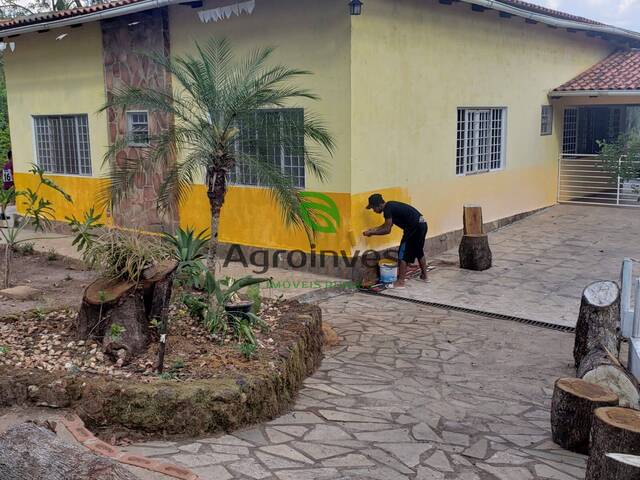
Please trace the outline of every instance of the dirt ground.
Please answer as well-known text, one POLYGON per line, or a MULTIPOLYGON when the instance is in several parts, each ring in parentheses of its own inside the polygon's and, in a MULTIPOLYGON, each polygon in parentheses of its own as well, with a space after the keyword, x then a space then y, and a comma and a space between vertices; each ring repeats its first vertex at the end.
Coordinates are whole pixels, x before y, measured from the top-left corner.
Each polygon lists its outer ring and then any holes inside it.
POLYGON ((40 296, 32 300, 15 300, 0 296, 0 316, 8 316, 31 310, 40 309, 44 311, 49 311, 54 309, 75 308, 79 307, 84 289, 96 276, 95 272, 88 271, 80 261, 67 258, 51 253, 34 252, 30 254, 14 253, 11 281, 11 286, 28 286, 43 292, 40 296))

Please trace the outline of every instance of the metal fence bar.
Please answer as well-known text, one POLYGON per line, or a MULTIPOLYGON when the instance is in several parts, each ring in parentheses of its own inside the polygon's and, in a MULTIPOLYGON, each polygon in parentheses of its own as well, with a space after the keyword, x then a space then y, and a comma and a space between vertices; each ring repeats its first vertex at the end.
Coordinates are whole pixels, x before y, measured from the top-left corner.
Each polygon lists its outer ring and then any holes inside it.
MULTIPOLYGON (((640 182, 624 181, 618 175, 609 172, 602 168, 600 160, 597 155, 561 155, 559 160, 557 198, 560 203, 570 203, 574 204, 640 207, 640 190, 637 186, 640 182)), ((624 158, 620 157, 620 165, 624 158)))
POLYGON ((622 262, 621 279, 621 328, 622 334, 625 338, 629 338, 633 335, 634 327, 634 311, 631 306, 632 289, 633 281, 633 260, 626 258, 622 262))

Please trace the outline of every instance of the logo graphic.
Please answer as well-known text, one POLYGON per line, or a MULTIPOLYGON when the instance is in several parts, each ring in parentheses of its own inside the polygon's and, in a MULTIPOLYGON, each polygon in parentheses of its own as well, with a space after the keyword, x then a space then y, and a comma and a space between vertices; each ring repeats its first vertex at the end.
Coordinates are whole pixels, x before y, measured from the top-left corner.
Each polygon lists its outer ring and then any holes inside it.
POLYGON ((326 233, 335 234, 341 222, 340 213, 338 207, 332 198, 324 194, 316 192, 300 192, 301 199, 300 212, 301 217, 306 226, 316 233, 326 233))

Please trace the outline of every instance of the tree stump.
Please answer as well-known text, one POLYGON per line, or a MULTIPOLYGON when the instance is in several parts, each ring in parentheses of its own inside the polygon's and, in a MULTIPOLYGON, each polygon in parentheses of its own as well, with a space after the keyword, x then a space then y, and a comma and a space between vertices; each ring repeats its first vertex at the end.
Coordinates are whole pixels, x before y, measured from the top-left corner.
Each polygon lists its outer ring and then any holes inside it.
POLYGON ((621 339, 620 334, 620 290, 617 284, 611 281, 598 281, 587 286, 583 292, 579 316, 576 328, 574 352, 575 367, 579 366, 584 356, 594 349, 600 347, 604 348, 615 357, 619 356, 619 351, 621 339))
POLYGON ((589 448, 589 443, 592 420, 594 410, 601 407, 617 406, 619 401, 616 394, 598 385, 574 378, 564 378, 556 380, 551 409, 551 424, 553 441, 567 450, 587 455, 589 448))
POLYGON ((640 455, 640 412, 634 410, 616 407, 599 408, 595 412, 591 435, 591 447, 585 480, 638 480, 638 469, 629 469, 627 465, 620 462, 614 461, 607 457, 609 453, 633 455, 640 455))
POLYGON ((460 268, 475 271, 483 271, 492 268, 492 253, 489 244, 488 235, 482 234, 480 235, 464 235, 461 241, 459 248, 460 268))
POLYGON ((624 407, 638 408, 640 404, 640 396, 637 383, 634 377, 628 373, 624 367, 618 362, 616 358, 599 346, 590 351, 582 360, 577 370, 577 376, 582 379, 588 382, 597 384, 612 391, 619 397, 620 405, 624 407))
POLYGON ((171 261, 161 263, 145 271, 141 283, 135 283, 102 278, 97 280, 86 288, 77 320, 77 332, 79 340, 93 339, 102 342, 104 352, 115 360, 122 359, 122 363, 127 363, 146 349, 150 340, 151 332, 149 326, 152 320, 160 322, 166 321, 172 289, 173 277, 178 263, 171 261))
POLYGON ((137 477, 118 463, 105 457, 98 456, 81 447, 66 443, 61 440, 51 431, 33 424, 27 423, 11 428, 0 436, 0 479, 8 480, 137 480, 137 477))
POLYGON ((460 268, 475 271, 483 271, 491 268, 492 264, 492 253, 489 244, 488 236, 484 230, 482 208, 477 205, 465 205, 463 208, 463 236, 459 248, 460 268))

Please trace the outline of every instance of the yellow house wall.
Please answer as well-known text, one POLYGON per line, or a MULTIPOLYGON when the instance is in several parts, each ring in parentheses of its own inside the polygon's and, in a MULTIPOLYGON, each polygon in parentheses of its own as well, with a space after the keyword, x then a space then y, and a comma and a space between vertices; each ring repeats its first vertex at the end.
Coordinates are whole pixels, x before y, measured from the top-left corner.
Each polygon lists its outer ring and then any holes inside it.
MULTIPOLYGON (((313 75, 300 77, 297 81, 299 85, 309 89, 321 97, 319 102, 301 100, 290 105, 304 108, 320 115, 330 128, 337 146, 334 157, 324 156, 331 168, 328 182, 321 183, 307 171, 306 190, 328 193, 338 206, 344 219, 337 234, 318 234, 317 249, 349 250, 350 170, 350 71, 350 17, 344 0, 303 1, 295 0, 260 0, 251 15, 234 16, 223 21, 204 24, 198 19, 198 11, 229 4, 224 0, 207 0, 201 9, 192 9, 186 6, 170 6, 171 51, 173 55, 194 54, 194 42, 204 43, 212 37, 229 38, 238 54, 244 54, 257 47, 274 46, 273 65, 278 63, 311 71, 313 75)), ((280 218, 280 210, 265 189, 239 186, 231 188, 222 211, 220 229, 220 241, 263 247, 310 250, 309 241, 304 233, 284 226, 280 218)), ((180 211, 181 225, 209 226, 209 209, 204 186, 196 185, 180 211)))
MULTIPOLYGON (((33 176, 26 173, 37 159, 34 147, 33 115, 88 114, 92 169, 95 177, 102 171, 102 160, 107 143, 107 127, 105 114, 96 112, 105 102, 101 31, 99 23, 90 23, 74 29, 57 29, 49 32, 27 34, 11 39, 17 45, 14 52, 6 51, 4 57, 13 155, 17 190, 35 186, 33 176), (59 41, 55 38, 66 33, 67 37, 59 41)), ((56 218, 61 219, 70 214, 80 215, 94 204, 99 188, 97 178, 66 175, 52 175, 51 178, 61 185, 75 200, 71 205, 58 195, 47 194, 53 202, 56 210, 56 218)))
MULTIPOLYGON (((612 49, 610 44, 542 25, 529 25, 519 18, 500 19, 496 11, 472 12, 468 4, 440 5, 436 0, 369 0, 365 5, 362 16, 352 18, 352 117, 351 174, 353 195, 364 198, 373 191, 382 191, 390 199, 407 199, 424 213, 430 224, 429 237, 462 228, 462 204, 474 202, 483 206, 485 220, 489 221, 555 204, 560 131, 556 122, 553 136, 540 136, 541 106, 549 104, 548 92, 604 58, 612 49), (506 165, 501 171, 461 177, 455 175, 457 107, 507 107, 506 165)), ((353 204, 352 225, 356 230, 379 223, 381 219, 353 204)), ((367 243, 361 237, 357 247, 380 244, 367 243)), ((386 243, 391 245, 397 236, 386 243)))

